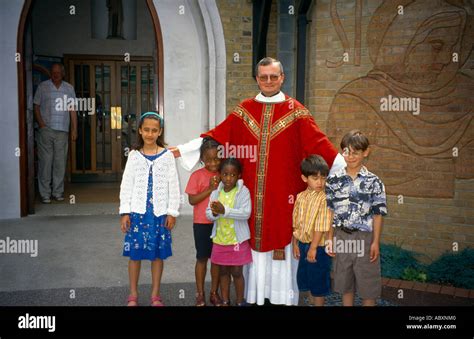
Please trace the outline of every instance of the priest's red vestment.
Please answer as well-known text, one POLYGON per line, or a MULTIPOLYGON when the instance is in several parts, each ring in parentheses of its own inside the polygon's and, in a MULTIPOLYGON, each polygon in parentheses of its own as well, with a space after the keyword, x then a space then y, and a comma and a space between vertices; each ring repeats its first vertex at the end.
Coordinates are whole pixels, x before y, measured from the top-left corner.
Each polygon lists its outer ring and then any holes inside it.
POLYGON ((242 177, 251 194, 252 204, 252 212, 249 221, 252 249, 259 252, 265 252, 283 248, 290 243, 292 236, 292 217, 293 205, 297 194, 307 188, 306 184, 301 180, 300 162, 310 154, 321 155, 331 167, 336 156, 337 151, 324 133, 320 131, 309 111, 298 101, 285 95, 285 101, 277 103, 261 103, 254 98, 248 99, 239 104, 225 120, 213 129, 201 135, 201 137, 210 136, 225 147, 232 145, 243 150, 243 146, 256 148, 256 157, 252 159, 247 148, 246 154, 237 152, 236 156, 241 162, 243 166, 242 177))

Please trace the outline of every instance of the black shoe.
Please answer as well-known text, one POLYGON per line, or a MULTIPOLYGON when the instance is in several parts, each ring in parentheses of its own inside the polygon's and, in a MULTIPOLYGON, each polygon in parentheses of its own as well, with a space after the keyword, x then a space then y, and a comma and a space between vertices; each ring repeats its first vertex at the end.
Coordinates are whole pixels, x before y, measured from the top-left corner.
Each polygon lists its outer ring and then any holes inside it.
POLYGON ((64 201, 64 196, 62 195, 58 196, 53 196, 54 200, 59 201, 64 201))

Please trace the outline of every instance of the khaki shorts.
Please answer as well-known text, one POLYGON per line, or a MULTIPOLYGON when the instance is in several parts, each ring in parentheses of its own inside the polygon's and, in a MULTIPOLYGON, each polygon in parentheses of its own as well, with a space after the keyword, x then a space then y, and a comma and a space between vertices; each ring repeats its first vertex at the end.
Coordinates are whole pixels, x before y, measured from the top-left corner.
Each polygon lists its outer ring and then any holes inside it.
POLYGON ((365 299, 375 299, 381 297, 381 276, 380 257, 373 263, 370 262, 370 247, 372 240, 373 233, 359 231, 349 234, 336 227, 333 240, 333 250, 337 253, 333 259, 334 291, 342 294, 356 291, 360 298, 365 299))

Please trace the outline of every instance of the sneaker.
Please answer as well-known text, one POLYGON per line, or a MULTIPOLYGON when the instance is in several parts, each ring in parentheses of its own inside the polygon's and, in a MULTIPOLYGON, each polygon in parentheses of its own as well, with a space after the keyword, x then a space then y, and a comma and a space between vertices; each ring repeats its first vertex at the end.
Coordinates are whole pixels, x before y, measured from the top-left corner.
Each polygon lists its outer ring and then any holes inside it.
POLYGON ((64 201, 64 196, 62 195, 58 196, 53 196, 54 200, 59 201, 64 201))
POLYGON ((222 306, 222 300, 218 293, 219 292, 210 292, 210 298, 209 300, 212 305, 217 306, 222 306))
POLYGON ((50 198, 41 198, 41 202, 44 204, 51 204, 51 202, 50 198))

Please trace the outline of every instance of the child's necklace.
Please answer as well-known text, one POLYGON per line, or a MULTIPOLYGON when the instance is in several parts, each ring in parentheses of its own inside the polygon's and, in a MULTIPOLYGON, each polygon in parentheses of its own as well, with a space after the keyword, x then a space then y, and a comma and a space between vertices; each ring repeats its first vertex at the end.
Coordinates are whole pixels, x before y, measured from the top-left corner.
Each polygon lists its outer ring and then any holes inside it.
POLYGON ((153 155, 158 153, 159 146, 157 145, 155 149, 155 152, 152 154, 148 154, 145 152, 145 148, 143 146, 142 151, 145 156, 146 155, 153 155))

